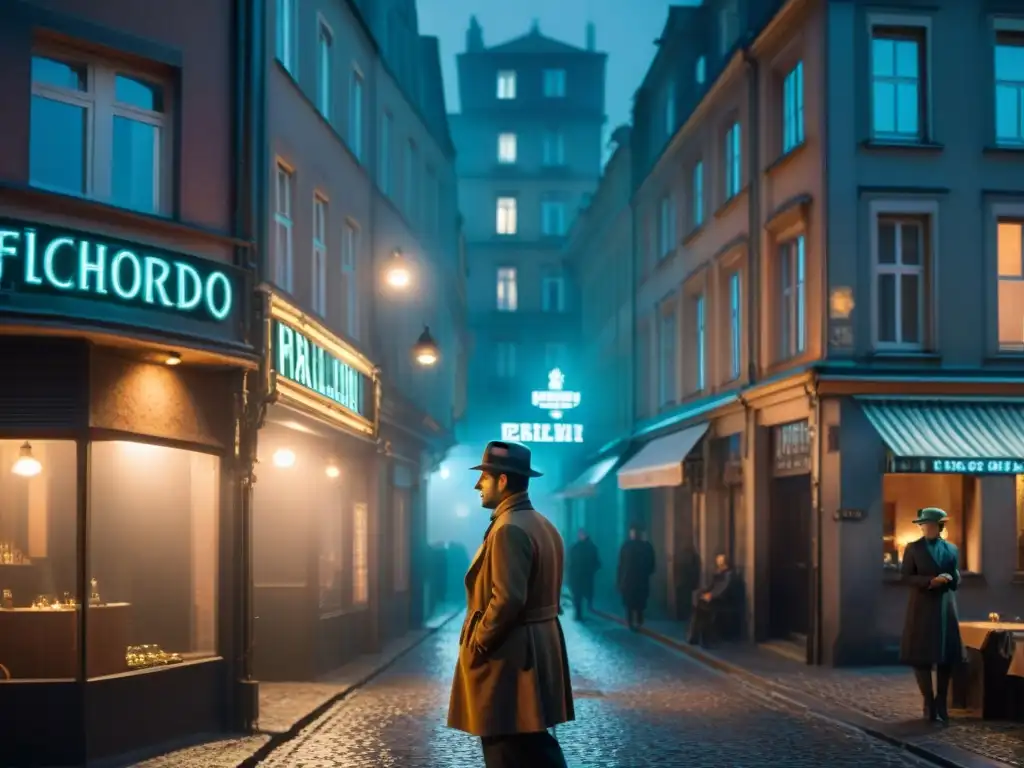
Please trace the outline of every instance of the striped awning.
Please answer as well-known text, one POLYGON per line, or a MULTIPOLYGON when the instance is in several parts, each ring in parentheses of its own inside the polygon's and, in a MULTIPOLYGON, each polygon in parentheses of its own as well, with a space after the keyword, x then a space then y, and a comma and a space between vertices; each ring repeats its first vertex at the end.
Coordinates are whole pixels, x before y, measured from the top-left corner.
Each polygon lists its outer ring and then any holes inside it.
POLYGON ((571 483, 554 495, 558 498, 583 498, 595 495, 597 486, 602 482, 619 460, 620 456, 612 456, 592 464, 571 483))
POLYGON ((929 458, 978 460, 997 459, 1024 460, 1024 403, 1015 403, 974 400, 879 400, 858 398, 862 410, 894 456, 904 458, 929 458))

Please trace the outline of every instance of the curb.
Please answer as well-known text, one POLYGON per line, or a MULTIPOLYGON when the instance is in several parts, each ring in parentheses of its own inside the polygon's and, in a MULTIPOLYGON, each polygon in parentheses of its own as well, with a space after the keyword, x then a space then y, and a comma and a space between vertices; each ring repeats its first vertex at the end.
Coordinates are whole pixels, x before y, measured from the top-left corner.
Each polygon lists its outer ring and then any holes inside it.
MULTIPOLYGON (((641 626, 637 632, 661 644, 682 653, 702 665, 733 677, 754 688, 761 694, 798 708, 814 716, 840 726, 857 730, 871 737, 902 749, 917 757, 945 768, 1009 768, 1006 764, 951 745, 939 744, 922 745, 890 731, 885 724, 857 711, 836 705, 761 676, 740 665, 720 658, 700 648, 641 626)), ((597 608, 591 610, 592 614, 625 627, 626 620, 597 608)))
POLYGON ((324 714, 337 703, 366 685, 392 666, 400 659, 419 646, 463 612, 461 608, 452 611, 425 626, 423 635, 415 641, 360 679, 331 697, 295 721, 287 731, 271 734, 269 740, 247 758, 238 764, 235 768, 255 768, 276 750, 297 737, 301 731, 324 714))

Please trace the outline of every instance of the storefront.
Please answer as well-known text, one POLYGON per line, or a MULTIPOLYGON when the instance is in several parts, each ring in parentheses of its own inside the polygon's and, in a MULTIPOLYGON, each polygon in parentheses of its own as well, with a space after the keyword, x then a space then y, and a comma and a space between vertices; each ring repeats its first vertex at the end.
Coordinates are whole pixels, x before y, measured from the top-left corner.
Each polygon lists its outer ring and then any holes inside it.
POLYGON ((234 549, 238 481, 233 460, 239 401, 259 358, 246 342, 245 309, 251 288, 245 273, 221 261, 42 222, 1 219, 0 270, 3 324, 0 345, 7 372, 0 380, 0 664, 0 715, 5 723, 0 764, 72 765, 201 733, 224 731, 231 711, 237 657, 234 549))
POLYGON ((299 681, 315 679, 371 648, 376 641, 377 572, 373 542, 378 540, 378 514, 383 458, 377 453, 381 388, 377 368, 359 351, 268 289, 264 292, 268 406, 259 439, 253 515, 253 582, 255 655, 254 674, 260 681, 299 681))

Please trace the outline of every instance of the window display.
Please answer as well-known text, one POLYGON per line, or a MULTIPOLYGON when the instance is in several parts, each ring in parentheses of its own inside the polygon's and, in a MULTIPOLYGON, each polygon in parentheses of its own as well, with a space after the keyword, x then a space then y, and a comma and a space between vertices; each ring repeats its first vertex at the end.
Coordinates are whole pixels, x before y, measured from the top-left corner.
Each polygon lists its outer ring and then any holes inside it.
POLYGON ((951 474, 885 474, 883 478, 883 567, 898 572, 906 545, 922 536, 919 526, 913 524, 917 510, 926 507, 937 507, 949 511, 950 521, 941 535, 959 548, 961 571, 976 571, 980 566, 980 556, 975 543, 980 538, 974 535, 977 518, 977 477, 951 474))
POLYGON ((108 441, 91 443, 89 458, 90 579, 87 630, 87 674, 90 678, 166 666, 217 654, 216 618, 220 500, 220 459, 213 455, 135 442, 108 441))
POLYGON ((78 677, 77 522, 77 468, 75 441, 18 440, 0 440, 0 595, 0 680, 65 679, 78 677))

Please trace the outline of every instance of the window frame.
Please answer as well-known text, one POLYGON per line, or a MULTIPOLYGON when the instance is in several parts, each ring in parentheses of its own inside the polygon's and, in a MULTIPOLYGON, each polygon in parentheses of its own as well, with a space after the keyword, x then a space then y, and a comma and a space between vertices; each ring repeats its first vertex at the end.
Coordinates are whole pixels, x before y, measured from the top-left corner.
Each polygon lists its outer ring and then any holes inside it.
MULTIPOLYGON (((869 203, 871 286, 871 337, 873 348, 881 352, 922 351, 937 347, 938 342, 934 311, 934 300, 939 260, 939 201, 923 200, 876 199, 869 203), (917 219, 922 225, 922 269, 920 282, 920 301, 919 316, 921 339, 920 343, 879 342, 879 275, 891 273, 888 269, 879 270, 879 219, 917 219)), ((897 299, 897 309, 901 299, 897 299)))
POLYGON ((1024 343, 1004 346, 1000 338, 999 288, 1004 279, 1008 282, 1024 281, 1024 275, 1018 278, 1011 276, 1002 277, 1000 273, 999 254, 999 227, 1002 223, 1020 225, 1024 237, 1024 198, 1011 202, 999 202, 987 206, 986 215, 986 232, 990 243, 987 248, 988 273, 996 278, 987 282, 986 300, 988 304, 996 306, 996 313, 990 313, 988 320, 991 331, 989 335, 990 341, 987 348, 995 355, 1017 356, 1024 354, 1024 343))
POLYGON ((659 262, 669 257, 674 252, 677 245, 676 218, 676 208, 673 196, 670 192, 659 197, 657 218, 658 224, 658 258, 659 262))
POLYGON ((806 232, 801 229, 775 241, 776 277, 778 302, 776 342, 776 362, 782 362, 798 358, 807 351, 807 317, 806 306, 807 294, 806 273, 807 255, 806 232), (787 280, 787 274, 791 276, 792 280, 787 280))
POLYGON ((295 169, 281 157, 275 158, 274 213, 275 234, 274 243, 274 283, 288 293, 292 293, 294 277, 294 210, 295 190, 294 185, 295 169), (281 228, 287 233, 287 253, 282 256, 278 251, 278 233, 281 228), (287 193, 284 200, 287 204, 287 210, 283 210, 281 194, 281 178, 286 179, 287 193))
POLYGON ((566 204, 561 198, 546 197, 541 199, 541 228, 543 236, 548 237, 562 237, 566 236, 567 226, 566 204), (558 212, 556 218, 558 226, 553 229, 549 227, 549 216, 553 210, 558 212))
POLYGON ((313 196, 313 222, 311 244, 311 256, 312 260, 311 277, 311 297, 313 310, 322 317, 326 317, 327 305, 327 280, 328 272, 327 263, 328 257, 329 205, 327 196, 321 190, 315 190, 313 196))
POLYGON ((363 162, 365 125, 364 111, 365 103, 365 77, 357 63, 353 62, 350 73, 349 82, 348 122, 347 131, 349 148, 355 158, 361 163, 363 162))
POLYGON ((665 87, 663 110, 664 131, 666 139, 670 138, 674 135, 676 128, 676 83, 674 79, 670 79, 665 87))
POLYGON ((693 228, 696 229, 704 225, 705 217, 705 195, 704 172, 704 164, 702 159, 698 159, 694 164, 691 176, 691 180, 693 208, 693 228))
POLYGON ((516 133, 512 132, 498 132, 498 139, 497 158, 500 165, 515 165, 518 160, 518 138, 516 133))
POLYGON ((496 98, 500 101, 514 101, 517 97, 517 71, 513 69, 499 69, 496 73, 496 98))
POLYGON ((562 313, 566 312, 566 283, 564 274, 558 273, 549 273, 542 276, 542 311, 546 313, 562 313), (549 292, 552 286, 556 289, 557 298, 553 306, 549 299, 549 292))
POLYGON ((322 15, 318 13, 317 18, 317 109, 328 123, 332 123, 332 115, 333 99, 331 74, 333 69, 333 52, 334 32, 322 15))
POLYGON ((724 167, 725 173, 724 202, 728 202, 738 195, 743 189, 742 182, 743 178, 742 159, 743 152, 741 122, 737 119, 731 122, 724 135, 724 167))
POLYGON ((782 135, 781 150, 783 155, 790 153, 802 146, 805 140, 805 107, 804 103, 805 87, 805 80, 803 59, 796 62, 785 74, 782 85, 782 135))
POLYGON ((675 297, 670 297, 663 300, 657 307, 657 324, 655 336, 657 340, 656 354, 657 364, 657 411, 676 404, 679 399, 679 325, 677 309, 677 301, 675 297), (665 330, 670 330, 672 334, 667 334, 665 330))
POLYGON ((727 282, 729 301, 729 337, 730 341, 729 358, 730 381, 738 380, 742 373, 742 342, 743 338, 742 327, 743 318, 742 303, 743 290, 742 281, 742 275, 739 269, 733 269, 729 274, 727 282))
POLYGON ((275 44, 275 57, 286 71, 295 79, 297 79, 298 49, 298 15, 297 0, 276 0, 275 11, 276 15, 275 44))
POLYGON ((341 265, 341 273, 345 282, 345 314, 342 319, 346 334, 349 338, 358 339, 359 331, 359 312, 358 299, 359 295, 358 276, 358 251, 361 232, 358 223, 347 216, 343 224, 340 255, 341 265))
POLYGON ((514 195, 497 195, 496 200, 496 209, 495 234, 500 237, 512 237, 518 235, 518 198, 514 195))
POLYGON ((546 168, 556 168, 564 166, 566 162, 565 157, 565 135, 561 130, 553 129, 548 129, 543 132, 542 137, 542 166, 546 168))
POLYGON ((705 294, 702 290, 693 297, 694 329, 694 335, 695 345, 694 349, 695 375, 695 390, 698 394, 707 388, 707 329, 706 324, 707 310, 705 294))
MULTIPOLYGON (((910 145, 928 143, 931 138, 933 121, 932 109, 931 76, 932 39, 931 18, 924 16, 914 16, 879 14, 868 16, 868 33, 867 72, 869 135, 872 141, 883 143, 906 144, 910 145), (874 75, 875 39, 914 41, 918 46, 918 74, 915 82, 917 87, 918 125, 916 133, 885 132, 877 129, 875 87, 877 77, 887 78, 894 85, 898 85, 901 78, 894 73, 890 76, 874 75)), ((894 122, 898 112, 898 93, 894 91, 894 122)), ((899 126, 895 121, 894 128, 899 126)))
POLYGON ((567 71, 563 68, 544 68, 542 76, 542 80, 543 94, 545 98, 558 99, 565 98, 567 91, 567 71), (554 88, 548 88, 552 81, 558 86, 554 88), (550 79, 551 75, 557 75, 558 77, 550 79))
POLYGON ((394 117, 390 111, 384 109, 381 120, 381 134, 379 152, 378 182, 382 192, 391 199, 394 191, 393 184, 393 178, 394 172, 392 158, 394 131, 394 117))
POLYGON ((516 378, 516 343, 509 341, 503 340, 496 342, 495 356, 496 368, 496 376, 501 379, 512 379, 516 378))
POLYGON ((998 69, 998 48, 1003 47, 1012 47, 1024 49, 1024 18, 998 18, 993 20, 993 59, 992 63, 993 69, 993 140, 996 146, 1001 147, 1020 148, 1024 147, 1024 71, 1019 80, 1000 80, 998 69), (1016 89, 1016 104, 1017 134, 1014 138, 1001 137, 999 133, 999 91, 1001 87, 1016 89))
POLYGON ((415 219, 417 198, 418 176, 418 150, 417 143, 412 137, 405 142, 403 182, 404 211, 410 219, 415 219))
POLYGON ((518 312, 518 269, 514 266, 505 265, 496 267, 496 309, 500 312, 518 312))
POLYGON ((698 86, 702 86, 706 83, 707 75, 707 57, 704 55, 700 55, 695 62, 695 71, 694 73, 695 81, 698 86))

